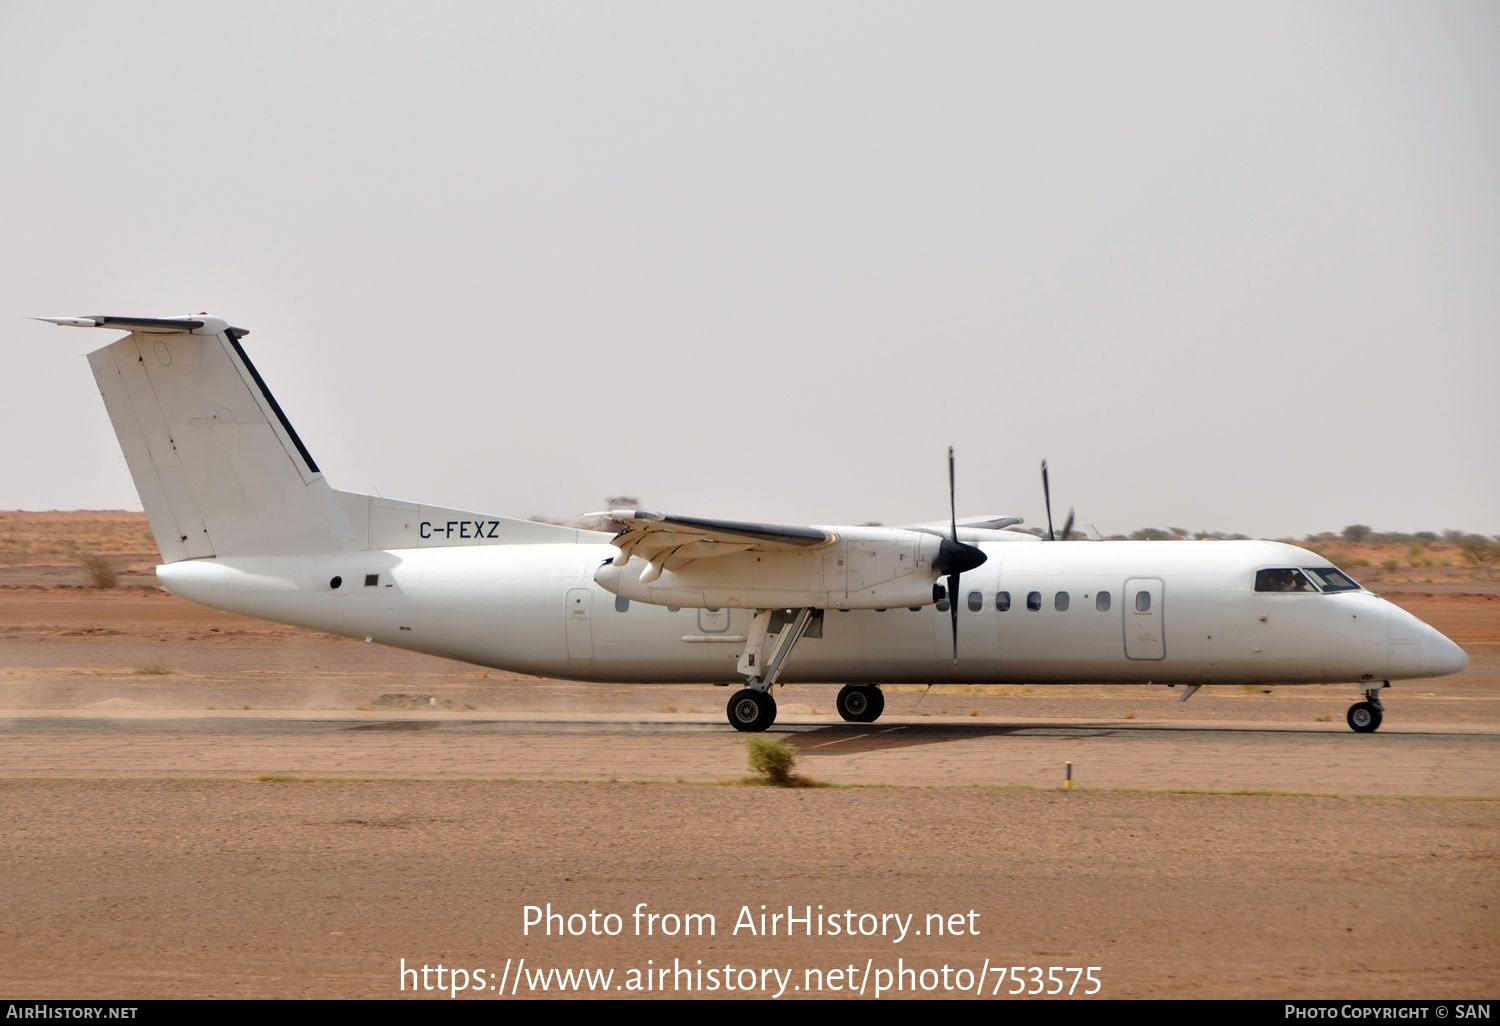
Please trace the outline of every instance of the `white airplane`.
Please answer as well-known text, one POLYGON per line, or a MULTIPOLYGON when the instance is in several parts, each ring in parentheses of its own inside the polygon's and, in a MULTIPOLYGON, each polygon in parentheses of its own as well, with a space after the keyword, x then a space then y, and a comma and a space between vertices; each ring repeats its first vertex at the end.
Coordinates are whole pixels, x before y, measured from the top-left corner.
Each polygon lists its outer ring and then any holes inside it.
POLYGON ((166 318, 105 316, 38 318, 54 324, 129 332, 88 356, 162 557, 157 576, 167 591, 216 608, 526 674, 600 682, 697 682, 739 686, 727 703, 727 718, 737 731, 764 731, 776 718, 773 684, 841 682, 836 705, 844 721, 874 722, 885 706, 879 683, 1075 682, 1185 685, 1184 701, 1203 685, 1353 683, 1364 693, 1346 718, 1357 733, 1377 730, 1389 681, 1455 674, 1469 661, 1460 646, 1409 613, 1367 591, 1311 550, 1270 541, 1077 541, 1013 532, 1017 517, 981 517, 905 527, 782 526, 612 509, 609 531, 583 530, 332 489, 241 345, 246 331, 201 314, 166 318))

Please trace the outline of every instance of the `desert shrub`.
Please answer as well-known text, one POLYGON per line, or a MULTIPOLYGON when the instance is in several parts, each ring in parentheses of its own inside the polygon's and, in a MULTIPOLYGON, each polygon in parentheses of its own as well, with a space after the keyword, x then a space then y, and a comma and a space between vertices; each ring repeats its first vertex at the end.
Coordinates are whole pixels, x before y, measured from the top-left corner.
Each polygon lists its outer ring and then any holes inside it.
POLYGON ((1490 542, 1485 536, 1474 534, 1466 534, 1456 542, 1464 559, 1476 565, 1482 565, 1493 561, 1500 552, 1500 546, 1490 542))
POLYGON ((749 739, 748 744, 749 763, 752 770, 766 778, 768 783, 779 786, 788 786, 794 783, 795 750, 783 740, 762 736, 756 736, 749 739))
POLYGON ((80 562, 89 575, 94 588, 107 589, 114 588, 118 582, 118 571, 113 561, 108 557, 95 553, 85 553, 80 558, 80 562))

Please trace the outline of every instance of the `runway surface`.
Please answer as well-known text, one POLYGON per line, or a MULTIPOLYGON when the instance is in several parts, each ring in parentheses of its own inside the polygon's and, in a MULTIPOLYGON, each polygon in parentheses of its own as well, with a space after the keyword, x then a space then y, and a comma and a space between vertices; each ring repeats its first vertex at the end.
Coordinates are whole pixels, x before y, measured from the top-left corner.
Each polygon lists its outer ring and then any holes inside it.
MULTIPOLYGON (((726 725, 723 689, 683 685, 595 685, 528 679, 200 610, 162 594, 35 590, 0 594, 0 880, 0 990, 12 998, 422 998, 449 1001, 449 993, 407 989, 401 961, 506 971, 512 959, 543 969, 590 966, 622 973, 674 962, 809 972, 857 967, 1101 966, 1106 998, 1486 998, 1500 986, 1500 600, 1428 597, 1429 619, 1464 642, 1474 662, 1456 678, 1393 687, 1380 731, 1358 736, 1343 721, 1357 688, 1208 688, 1186 705, 1169 689, 1138 687, 891 687, 881 722, 852 726, 832 713, 833 687, 793 685, 778 696, 781 714, 770 735, 796 747, 796 772, 825 788, 748 787, 747 737, 726 725), (979 932, 894 945, 884 937, 764 937, 731 932, 740 908, 765 906, 924 914, 977 912, 979 932), (718 937, 537 936, 523 927, 528 906, 628 912, 647 908, 718 916, 718 937)), ((576 990, 540 987, 517 996, 583 996, 576 990)), ((685 989, 668 996, 729 996, 685 989)))
MULTIPOLYGON (((36 710, 1 717, 0 778, 65 779, 95 778, 254 779, 268 775, 318 778, 720 782, 750 776, 745 735, 734 732, 719 717, 701 714, 643 719, 629 714, 513 715, 400 712, 380 714, 251 712, 137 713, 36 710)), ((1215 723, 1137 724, 1121 721, 944 719, 852 725, 835 720, 778 725, 768 735, 789 742, 797 752, 797 771, 818 782, 844 785, 969 786, 1390 796, 1500 797, 1500 731, 1480 727, 1406 728, 1388 725, 1375 734, 1358 735, 1341 724, 1285 725, 1215 723)))

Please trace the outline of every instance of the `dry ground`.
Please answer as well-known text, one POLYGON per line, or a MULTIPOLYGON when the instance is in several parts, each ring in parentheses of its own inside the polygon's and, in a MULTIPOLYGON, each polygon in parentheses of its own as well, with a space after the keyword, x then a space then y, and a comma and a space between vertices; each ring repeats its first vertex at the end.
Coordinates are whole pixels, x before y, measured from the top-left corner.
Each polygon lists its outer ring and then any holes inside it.
MULTIPOLYGON (((1185 706, 1162 688, 894 688, 879 732, 862 738, 840 726, 786 732, 807 775, 842 786, 792 790, 745 786, 744 742, 722 723, 722 688, 626 688, 541 682, 199 609, 146 587, 89 590, 78 561, 38 556, 0 560, 0 766, 0 998, 433 998, 401 987, 400 962, 501 972, 509 959, 543 967, 638 969, 781 968, 805 986, 807 969, 978 970, 991 965, 1099 967, 1103 998, 1496 999, 1500 988, 1500 599, 1482 579, 1418 582, 1387 594, 1461 643, 1473 660, 1463 675, 1393 688, 1381 733, 1356 737, 1341 724, 1352 688, 1207 688, 1185 706), (732 930, 741 908, 869 913, 962 915, 963 931, 942 937, 755 936, 732 930), (522 927, 526 905, 624 915, 621 936, 544 936, 522 927), (629 914, 642 901, 652 912, 713 914, 713 936, 638 936, 629 914), (1061 788, 1061 755, 1085 751, 1078 787, 1061 788), (557 726, 485 734, 491 725, 540 716, 557 726), (627 729, 641 719, 670 725, 648 733, 627 729)), ((833 724, 830 688, 792 685, 779 696, 784 725, 833 724)))

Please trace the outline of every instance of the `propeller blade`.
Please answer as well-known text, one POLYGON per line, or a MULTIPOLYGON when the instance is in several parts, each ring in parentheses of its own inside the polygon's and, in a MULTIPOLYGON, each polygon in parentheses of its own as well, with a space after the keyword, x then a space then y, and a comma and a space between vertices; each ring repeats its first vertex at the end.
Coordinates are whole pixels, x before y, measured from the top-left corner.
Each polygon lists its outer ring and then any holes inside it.
POLYGON ((953 541, 957 542, 956 514, 955 465, 954 450, 951 445, 948 450, 948 455, 950 490, 950 522, 951 528, 950 537, 953 541))
POLYGON ((955 573, 948 577, 949 606, 952 629, 953 661, 956 666, 958 662, 958 604, 957 600, 958 594, 959 574, 955 573))
POLYGON ((1068 540, 1074 523, 1074 510, 1070 508, 1061 537, 1064 540, 1068 540))
POLYGON ((1048 533, 1047 540, 1055 540, 1050 504, 1050 487, 1046 459, 1041 462, 1042 481, 1044 490, 1044 500, 1048 524, 1048 533))
POLYGON ((961 573, 982 565, 987 559, 985 553, 976 546, 957 540, 955 470, 954 449, 949 446, 950 507, 950 537, 942 540, 932 568, 939 574, 947 576, 947 591, 952 631, 953 657, 956 666, 958 660, 958 598, 961 573))
MULTIPOLYGON (((948 578, 949 605, 952 630, 952 651, 954 665, 958 664, 958 615, 957 598, 960 571, 956 570, 948 578)), ((954 450, 950 444, 948 451, 950 494, 950 541, 958 545, 956 521, 956 476, 954 450)))
MULTIPOLYGON (((958 664, 958 613, 957 600, 960 571, 955 569, 948 577, 949 602, 952 633, 952 651, 954 665, 958 664)), ((954 449, 949 445, 948 453, 950 494, 950 540, 954 545, 958 545, 956 522, 956 477, 954 449)))

